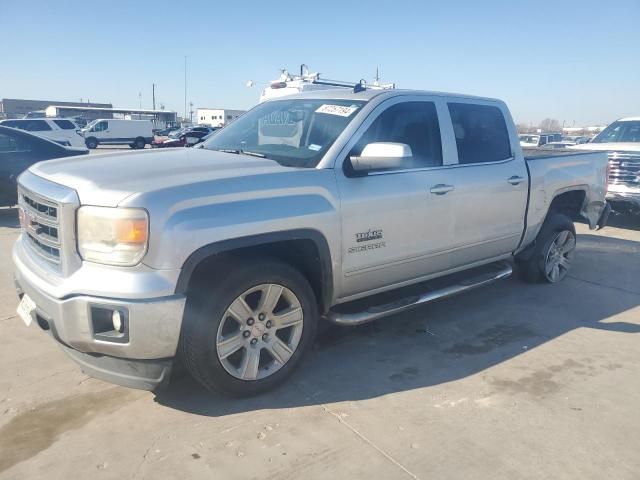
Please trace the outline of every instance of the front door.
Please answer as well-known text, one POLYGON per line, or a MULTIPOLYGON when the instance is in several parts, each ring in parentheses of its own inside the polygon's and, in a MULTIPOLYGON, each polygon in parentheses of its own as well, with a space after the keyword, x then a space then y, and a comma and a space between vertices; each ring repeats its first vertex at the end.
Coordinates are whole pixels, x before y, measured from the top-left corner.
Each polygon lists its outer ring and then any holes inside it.
POLYGON ((379 107, 377 116, 366 129, 349 155, 359 155, 365 145, 375 142, 393 142, 408 144, 413 155, 406 165, 396 169, 372 172, 363 177, 349 176, 344 169, 336 171, 341 199, 342 227, 342 297, 349 297, 409 281, 449 268, 448 248, 451 241, 451 203, 445 187, 451 184, 451 169, 444 167, 441 136, 435 104, 414 96, 410 102, 399 97, 388 101, 379 107))

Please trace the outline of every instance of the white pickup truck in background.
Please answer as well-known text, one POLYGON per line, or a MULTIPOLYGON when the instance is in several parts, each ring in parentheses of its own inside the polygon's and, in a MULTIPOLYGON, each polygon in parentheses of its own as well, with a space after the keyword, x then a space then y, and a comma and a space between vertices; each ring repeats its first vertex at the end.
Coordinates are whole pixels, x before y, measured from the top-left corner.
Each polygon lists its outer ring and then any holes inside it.
POLYGON ((588 143, 569 147, 569 148, 584 151, 596 151, 607 152, 609 159, 609 184, 607 198, 615 210, 626 213, 640 214, 640 117, 628 117, 615 121, 588 143))

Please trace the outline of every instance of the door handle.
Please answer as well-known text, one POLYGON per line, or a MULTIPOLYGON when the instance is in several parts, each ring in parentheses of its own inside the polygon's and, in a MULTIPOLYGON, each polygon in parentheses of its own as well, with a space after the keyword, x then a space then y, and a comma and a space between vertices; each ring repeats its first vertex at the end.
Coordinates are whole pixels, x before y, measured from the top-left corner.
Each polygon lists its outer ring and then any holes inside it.
POLYGON ((509 178, 508 181, 511 185, 518 185, 524 181, 524 178, 520 176, 513 176, 509 178))
POLYGON ((455 190, 455 187, 453 185, 439 184, 438 184, 430 188, 430 193, 438 195, 443 195, 451 191, 455 190))

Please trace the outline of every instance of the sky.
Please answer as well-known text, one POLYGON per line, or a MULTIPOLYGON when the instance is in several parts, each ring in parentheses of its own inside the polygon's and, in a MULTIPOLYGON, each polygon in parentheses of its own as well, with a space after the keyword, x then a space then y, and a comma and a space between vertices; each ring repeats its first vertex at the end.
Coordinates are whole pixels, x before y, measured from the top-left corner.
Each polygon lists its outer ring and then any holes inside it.
POLYGON ((184 59, 187 55, 187 101, 199 107, 248 109, 257 103, 261 89, 278 76, 281 68, 297 71, 302 62, 327 78, 355 81, 364 78, 371 81, 378 66, 383 80, 405 88, 442 91, 497 97, 507 102, 516 122, 536 125, 545 118, 556 119, 567 126, 605 124, 623 116, 640 115, 640 0, 545 0, 411 1, 397 0, 241 1, 82 1, 0 0, 0 35, 3 39, 0 72, 0 98, 17 98, 107 102, 122 108, 139 108, 141 97, 143 109, 152 107, 152 84, 156 83, 156 102, 173 111, 184 112, 184 59), (256 86, 245 86, 250 79, 256 86))

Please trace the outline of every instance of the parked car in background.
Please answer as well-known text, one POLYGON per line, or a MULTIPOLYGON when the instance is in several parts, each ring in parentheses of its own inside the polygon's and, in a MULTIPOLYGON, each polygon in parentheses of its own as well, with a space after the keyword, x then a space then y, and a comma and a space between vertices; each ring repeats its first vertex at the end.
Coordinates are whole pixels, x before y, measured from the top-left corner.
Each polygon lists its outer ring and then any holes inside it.
POLYGON ((539 147, 551 142, 558 141, 561 139, 561 135, 552 133, 550 134, 523 134, 519 135, 519 139, 521 147, 525 147, 532 148, 539 147))
POLYGON ((181 135, 176 138, 170 138, 154 140, 152 144, 152 148, 160 148, 183 147, 192 147, 200 142, 212 132, 196 130, 191 130, 181 134, 181 135))
POLYGON ((174 126, 174 127, 165 128, 165 129, 158 130, 154 132, 156 136, 165 137, 174 132, 181 129, 181 127, 174 126))
POLYGON ((79 133, 79 128, 71 119, 61 118, 36 118, 32 119, 14 119, 1 121, 0 125, 27 131, 58 143, 62 145, 77 147, 84 147, 84 139, 79 133))
POLYGON ((557 142, 550 142, 545 144, 538 148, 549 149, 565 149, 571 146, 576 144, 572 142, 559 141, 555 141, 557 142))
POLYGON ((640 214, 640 117, 629 117, 616 120, 588 143, 573 146, 572 149, 599 151, 607 151, 609 160, 609 182, 607 198, 614 209, 620 212, 640 214))
POLYGON ((211 133, 216 130, 220 128, 221 127, 214 127, 206 126, 199 125, 199 126, 188 127, 187 131, 200 132, 207 134, 211 133))
POLYGON ((89 162, 66 159, 34 165, 19 177, 20 207, 30 213, 50 205, 53 213, 40 213, 61 241, 52 248, 43 242, 48 234, 24 228, 13 249, 15 285, 22 299, 17 311, 26 324, 37 323, 89 375, 131 387, 154 389, 167 383, 177 354, 194 377, 208 389, 234 395, 258 394, 286 381, 312 347, 318 323, 322 318, 343 326, 361 324, 509 276, 514 260, 526 281, 556 283, 568 275, 577 243, 574 220, 582 216, 593 230, 605 224, 609 210, 605 200, 607 160, 605 153, 536 151, 536 158, 524 157, 509 110, 502 101, 440 92, 327 89, 263 102, 215 134, 201 148, 100 156, 89 162))
POLYGON ((88 123, 86 119, 82 115, 78 115, 70 118, 78 127, 82 128, 86 127, 87 123, 88 123))
POLYGON ((563 142, 571 143, 575 145, 576 144, 582 144, 587 143, 590 141, 590 137, 584 136, 563 136, 561 140, 563 142))
POLYGON ((102 119, 97 119, 90 123, 79 132, 83 135, 87 147, 94 150, 99 144, 110 145, 128 145, 132 148, 137 149, 141 149, 145 148, 146 144, 150 144, 154 141, 152 121, 147 120, 102 119))
POLYGON ((46 138, 13 128, 0 126, 0 206, 11 206, 17 203, 17 177, 25 170, 35 163, 45 160, 88 154, 88 150, 84 148, 70 147, 63 146, 46 138))

